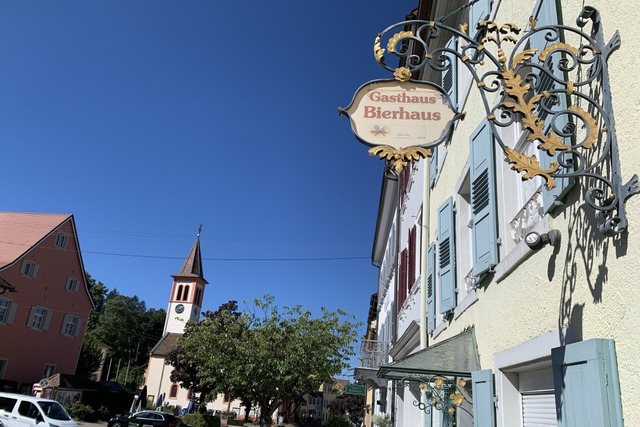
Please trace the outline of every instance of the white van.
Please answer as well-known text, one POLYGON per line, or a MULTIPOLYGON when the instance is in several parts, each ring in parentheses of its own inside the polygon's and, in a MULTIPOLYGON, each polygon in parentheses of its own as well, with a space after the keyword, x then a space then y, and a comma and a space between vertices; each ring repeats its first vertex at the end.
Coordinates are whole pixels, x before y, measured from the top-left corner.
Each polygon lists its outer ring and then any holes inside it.
POLYGON ((0 392, 0 426, 3 427, 78 427, 77 423, 73 421, 64 408, 56 401, 48 399, 18 394, 0 392))

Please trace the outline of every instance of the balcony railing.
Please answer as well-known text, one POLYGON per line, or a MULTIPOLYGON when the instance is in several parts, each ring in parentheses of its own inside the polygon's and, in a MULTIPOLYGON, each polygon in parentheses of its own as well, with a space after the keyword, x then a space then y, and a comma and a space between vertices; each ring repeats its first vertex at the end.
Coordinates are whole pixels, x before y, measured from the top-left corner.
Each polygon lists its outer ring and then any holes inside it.
POLYGON ((360 354, 361 366, 365 368, 379 368, 382 364, 387 363, 389 351, 389 342, 372 340, 362 340, 360 354))

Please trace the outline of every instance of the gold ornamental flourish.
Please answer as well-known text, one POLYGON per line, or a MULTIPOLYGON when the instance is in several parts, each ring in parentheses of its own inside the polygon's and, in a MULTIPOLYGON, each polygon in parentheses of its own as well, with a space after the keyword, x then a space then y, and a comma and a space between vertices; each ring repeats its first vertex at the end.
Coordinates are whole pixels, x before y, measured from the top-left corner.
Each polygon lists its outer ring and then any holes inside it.
POLYGON ((389 40, 387 44, 387 48, 388 52, 393 53, 395 53, 395 46, 397 42, 401 39, 409 37, 411 37, 414 35, 412 31, 400 31, 392 36, 389 40))
POLYGON ((542 176, 546 181, 545 187, 549 190, 551 190, 557 186, 555 180, 550 175, 558 170, 560 165, 555 161, 551 162, 549 169, 542 169, 536 156, 527 156, 509 147, 505 147, 505 152, 507 156, 508 163, 512 164, 512 169, 518 172, 526 171, 526 173, 522 176, 522 180, 530 179, 536 176, 542 176))
POLYGON ((394 72, 394 78, 399 81, 402 82, 406 82, 410 80, 412 75, 410 69, 406 67, 398 67, 394 72))
POLYGON ((381 47, 380 40, 381 42, 381 37, 382 36, 378 35, 375 40, 374 43, 374 55, 378 63, 381 64, 384 58, 384 54, 385 50, 381 47))
POLYGON ((370 155, 377 156, 388 162, 397 173, 401 173, 410 160, 418 160, 421 158, 431 157, 432 151, 429 149, 421 147, 395 148, 388 146, 375 146, 368 150, 370 155))

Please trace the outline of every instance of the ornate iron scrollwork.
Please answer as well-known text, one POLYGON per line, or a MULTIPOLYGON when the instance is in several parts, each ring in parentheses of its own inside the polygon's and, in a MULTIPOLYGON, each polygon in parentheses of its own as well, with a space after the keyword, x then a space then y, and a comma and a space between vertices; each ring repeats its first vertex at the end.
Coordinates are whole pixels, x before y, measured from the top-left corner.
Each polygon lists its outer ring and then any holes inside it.
POLYGON ((412 404, 429 415, 432 409, 440 411, 455 419, 456 410, 460 409, 468 413, 473 416, 472 412, 463 406, 472 406, 472 390, 470 381, 460 378, 450 378, 439 375, 435 375, 427 378, 408 377, 399 381, 405 387, 410 387, 411 384, 418 384, 419 389, 423 393, 425 398, 421 401, 415 400, 412 404))
MULTIPOLYGON (((454 57, 469 70, 480 93, 494 137, 514 170, 520 173, 523 180, 541 176, 547 190, 553 189, 559 179, 586 178, 585 202, 604 216, 600 231, 609 237, 627 229, 625 201, 640 190, 637 174, 623 184, 612 105, 607 60, 620 43, 618 31, 608 43, 604 43, 599 13, 594 8, 584 7, 577 21, 577 28, 561 25, 536 26, 536 21, 531 17, 528 31, 524 32, 516 25, 482 21, 477 28, 477 36, 469 37, 466 24, 456 29, 437 21, 409 20, 392 25, 377 36, 374 45, 374 55, 379 64, 393 73, 396 80, 407 81, 422 72, 443 73, 452 68, 454 57), (526 140, 538 148, 540 155, 530 155, 515 149, 503 140, 498 129, 508 127, 518 122, 527 133, 526 140), (458 38, 457 48, 434 46, 445 36, 458 38), (402 67, 390 67, 385 60, 386 53, 400 58, 402 67), (533 40, 544 41, 544 49, 532 48, 533 40), (589 34, 583 30, 589 22, 592 28, 589 34), (540 162, 543 155, 550 161, 540 162)), ((390 159, 393 155, 383 150, 377 151, 390 159)))

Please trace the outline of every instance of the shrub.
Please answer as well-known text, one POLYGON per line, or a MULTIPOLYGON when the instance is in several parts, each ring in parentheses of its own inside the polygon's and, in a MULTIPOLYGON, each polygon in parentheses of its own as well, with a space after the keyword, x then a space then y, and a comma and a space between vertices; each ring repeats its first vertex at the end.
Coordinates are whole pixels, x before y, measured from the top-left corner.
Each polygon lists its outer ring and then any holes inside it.
POLYGON ((65 409, 74 420, 87 421, 97 421, 97 415, 93 408, 87 405, 85 405, 79 402, 75 402, 67 405, 65 409))
POLYGON ((372 416, 372 423, 379 427, 391 427, 392 423, 391 419, 389 415, 376 415, 372 416))
POLYGON ((236 412, 232 411, 231 412, 223 411, 221 415, 223 417, 221 418, 230 419, 235 419, 237 416, 236 412))
POLYGON ((323 426, 328 427, 353 427, 353 425, 349 419, 346 416, 342 415, 336 415, 338 416, 333 416, 328 419, 326 423, 323 424, 323 426))
POLYGON ((220 427, 220 418, 205 414, 192 413, 190 414, 185 414, 182 418, 185 423, 192 427, 220 427))

